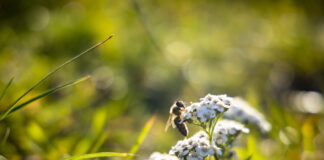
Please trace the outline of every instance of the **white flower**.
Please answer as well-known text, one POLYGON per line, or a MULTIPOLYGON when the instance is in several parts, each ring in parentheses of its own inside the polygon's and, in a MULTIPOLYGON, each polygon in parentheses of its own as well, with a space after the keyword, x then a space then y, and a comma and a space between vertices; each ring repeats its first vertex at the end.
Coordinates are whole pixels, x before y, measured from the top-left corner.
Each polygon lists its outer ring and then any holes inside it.
POLYGON ((224 143, 228 142, 229 139, 235 139, 238 135, 238 134, 242 132, 245 133, 249 133, 249 129, 245 127, 241 124, 237 122, 230 120, 222 120, 217 123, 213 134, 213 138, 216 144, 221 145, 224 143))
POLYGON ((178 141, 176 145, 172 147, 172 148, 169 152, 170 155, 175 155, 181 159, 183 158, 192 159, 196 159, 201 160, 207 156, 211 156, 216 153, 221 155, 221 153, 220 149, 214 144, 209 144, 209 139, 206 133, 202 131, 200 131, 191 137, 187 139, 179 141, 178 141))
POLYGON ((162 154, 158 152, 154 152, 154 154, 153 152, 149 158, 149 160, 180 160, 175 156, 174 156, 167 154, 162 154))
POLYGON ((221 155, 223 154, 221 148, 217 147, 215 148, 216 150, 217 155, 223 156, 221 155))
POLYGON ((193 152, 189 154, 187 158, 187 160, 203 160, 204 158, 199 156, 196 152, 193 152))
POLYGON ((245 123, 251 123, 257 125, 263 132, 267 132, 271 130, 271 124, 267 121, 265 119, 263 115, 252 107, 246 102, 240 98, 234 98, 232 106, 230 107, 228 111, 224 113, 224 117, 231 119, 242 121, 245 123))
POLYGON ((208 109, 208 107, 204 105, 202 105, 198 108, 197 109, 197 116, 200 120, 201 122, 205 122, 209 119, 207 118, 210 118, 210 109, 208 109))
POLYGON ((201 147, 196 147, 196 152, 203 157, 210 156, 212 156, 215 152, 216 151, 212 148, 207 147, 209 146, 199 146, 201 147))
POLYGON ((182 122, 186 121, 190 122, 195 121, 200 121, 198 122, 203 123, 207 122, 212 119, 216 118, 220 113, 224 112, 230 108, 232 104, 232 98, 225 95, 215 95, 207 94, 205 97, 201 98, 199 102, 194 103, 189 106, 186 107, 184 112, 182 114, 182 118, 183 116, 182 122))
MULTIPOLYGON (((223 156, 226 157, 231 157, 235 159, 235 155, 236 155, 235 151, 231 149, 232 147, 235 143, 236 138, 238 137, 240 133, 249 133, 249 129, 245 127, 244 126, 244 125, 238 122, 230 120, 221 120, 216 124, 215 129, 213 135, 213 142, 214 142, 219 146, 223 148, 226 148, 227 152, 226 151, 227 154, 223 156)), ((218 153, 218 155, 222 156, 223 155, 218 153)))

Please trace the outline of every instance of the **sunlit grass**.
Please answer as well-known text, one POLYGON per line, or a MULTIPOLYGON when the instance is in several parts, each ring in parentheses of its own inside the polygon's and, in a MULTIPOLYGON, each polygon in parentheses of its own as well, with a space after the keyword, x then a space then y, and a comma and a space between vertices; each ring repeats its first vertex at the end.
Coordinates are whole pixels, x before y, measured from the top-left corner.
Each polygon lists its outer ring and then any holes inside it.
POLYGON ((32 98, 21 104, 14 106, 6 111, 0 118, 0 120, 2 120, 4 119, 12 113, 31 103, 37 100, 46 96, 54 93, 59 90, 63 89, 70 86, 75 85, 84 81, 90 78, 90 76, 86 76, 86 77, 81 78, 77 80, 69 82, 65 84, 58 86, 47 91, 37 96, 32 98))
POLYGON ((1 93, 0 98, 0 102, 6 93, 8 89, 12 83, 14 79, 15 78, 11 78, 10 80, 5 87, 1 93))
MULTIPOLYGON (((259 133, 252 126, 250 135, 243 136, 235 150, 239 159, 263 160, 270 159, 323 159, 324 129, 323 67, 324 61, 324 45, 323 4, 318 0, 309 3, 301 1, 229 1, 225 0, 215 1, 130 0, 126 1, 100 0, 95 2, 67 0, 47 3, 40 2, 28 3, 17 1, 0 2, 0 45, 0 154, 8 159, 59 159, 68 156, 108 152, 134 152, 135 156, 125 158, 137 160, 145 159, 154 151, 168 153, 171 147, 184 138, 175 130, 163 131, 172 101, 181 99, 189 103, 207 93, 221 94, 226 92, 230 96, 240 96, 249 102, 261 112, 274 128, 268 133, 259 133), (96 42, 105 39, 107 34, 112 32, 118 34, 118 39, 114 39, 91 54, 75 59, 64 66, 60 65, 96 42), (146 134, 146 140, 140 143, 141 130, 152 114, 158 110, 155 128, 146 134), (86 75, 91 75, 91 80, 65 86, 86 75), (59 65, 63 68, 54 71, 59 65)), ((196 126, 188 126, 191 134, 195 133, 196 126)), ((108 158, 95 158, 96 159, 123 159, 126 157, 108 158)))
MULTIPOLYGON (((76 84, 86 79, 84 78, 83 78, 79 80, 70 82, 61 86, 56 87, 38 96, 33 98, 18 106, 15 106, 18 102, 30 92, 44 81, 49 77, 54 74, 65 66, 91 51, 96 48, 100 46, 113 37, 113 35, 110 35, 108 38, 103 41, 98 43, 99 44, 94 45, 81 53, 65 62, 50 72, 45 75, 44 77, 28 90, 19 97, 13 104, 9 106, 9 109, 2 114, 0 118, 0 121, 4 119, 11 113, 34 101, 45 96, 50 94, 58 90, 59 89, 70 86, 71 85, 76 84)), ((1 99, 12 82, 13 79, 12 78, 6 86, 2 94, 1 93, 0 101, 1 99)))
POLYGON ((76 160, 89 159, 93 158, 110 157, 130 157, 134 155, 132 154, 127 153, 123 153, 107 152, 101 152, 99 153, 85 154, 71 157, 63 159, 66 160, 76 160))
MULTIPOLYGON (((129 153, 134 154, 136 154, 140 146, 149 132, 155 120, 156 116, 157 115, 153 115, 150 119, 145 125, 139 135, 137 139, 135 144, 133 146, 129 152, 129 153)), ((125 160, 130 160, 133 158, 131 157, 126 157, 125 160)))

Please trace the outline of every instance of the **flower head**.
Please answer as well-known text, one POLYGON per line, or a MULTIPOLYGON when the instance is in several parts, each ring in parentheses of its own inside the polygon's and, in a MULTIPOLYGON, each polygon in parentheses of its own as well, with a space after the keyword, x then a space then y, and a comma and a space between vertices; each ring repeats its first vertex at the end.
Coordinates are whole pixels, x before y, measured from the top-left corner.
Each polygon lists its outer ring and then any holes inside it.
POLYGON ((206 133, 202 131, 200 131, 193 136, 188 139, 178 141, 176 145, 172 147, 172 148, 169 152, 170 155, 175 155, 181 159, 192 159, 203 160, 205 157, 214 155, 215 153, 217 154, 221 154, 221 150, 214 144, 210 144, 209 139, 206 133))
POLYGON ((237 97, 233 99, 233 104, 230 109, 226 112, 224 113, 224 117, 231 119, 242 121, 245 123, 251 123, 257 125, 263 132, 267 132, 271 130, 271 124, 267 121, 265 119, 263 115, 252 107, 246 102, 242 99, 237 97))
POLYGON ((212 119, 216 118, 217 117, 219 113, 223 113, 224 112, 230 108, 232 103, 232 98, 228 97, 225 95, 215 95, 207 94, 205 97, 201 98, 199 102, 194 103, 189 106, 186 107, 184 112, 182 113, 183 121, 187 121, 190 122, 194 121, 198 121, 201 123, 205 123, 212 119))
POLYGON ((236 153, 233 149, 232 151, 232 147, 235 143, 237 138, 240 134, 241 133, 249 133, 249 129, 245 127, 240 123, 235 121, 229 120, 221 120, 223 121, 218 121, 218 122, 215 127, 215 129, 213 135, 213 141, 220 147, 225 150, 226 154, 221 156, 226 157, 231 157, 235 159, 236 155, 236 153))
POLYGON ((149 158, 149 160, 180 160, 176 157, 168 154, 162 154, 158 152, 154 152, 154 154, 153 152, 149 158))
POLYGON ((229 140, 235 140, 235 139, 241 132, 245 133, 249 133, 249 129, 245 127, 241 124, 237 122, 230 120, 222 120, 217 123, 213 134, 213 139, 217 145, 221 145, 227 142, 229 142, 229 140))

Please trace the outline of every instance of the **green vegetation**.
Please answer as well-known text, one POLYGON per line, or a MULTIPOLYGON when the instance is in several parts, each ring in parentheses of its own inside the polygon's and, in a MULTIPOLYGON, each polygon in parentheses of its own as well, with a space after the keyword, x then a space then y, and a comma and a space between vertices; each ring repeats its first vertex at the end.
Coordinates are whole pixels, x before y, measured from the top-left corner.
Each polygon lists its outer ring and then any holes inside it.
POLYGON ((104 152, 100 153, 86 154, 84 155, 76 156, 64 159, 67 160, 79 160, 92 158, 107 157, 127 157, 131 156, 131 154, 123 153, 117 153, 107 152, 104 152))
MULTIPOLYGON (((145 138, 150 130, 155 120, 156 116, 154 116, 156 115, 152 116, 148 122, 146 123, 138 137, 136 142, 131 149, 129 153, 134 154, 138 151, 139 147, 143 142, 145 138)), ((125 158, 125 160, 130 160, 131 158, 132 157, 129 157, 125 158)))
MULTIPOLYGON (((208 93, 242 97, 265 116, 266 120, 272 124, 272 129, 267 133, 260 133, 255 126, 247 124, 250 133, 239 138, 240 145, 232 148, 238 153, 239 159, 324 159, 324 115, 324 102, 323 98, 324 84, 324 2, 317 0, 309 2, 298 0, 268 1, 189 0, 185 1, 175 0, 139 0, 117 1, 110 0, 86 1, 81 0, 41 1, 4 0, 0 2, 0 154, 8 160, 35 159, 62 159, 80 155, 85 156, 94 156, 98 159, 119 159, 130 158, 138 160, 147 159, 153 151, 167 153, 183 136, 174 128, 164 132, 170 107, 175 101, 194 102, 208 93), (104 44, 99 43, 112 34, 117 35, 104 44), (113 155, 122 157, 100 157, 113 155), (81 78, 90 75, 88 80, 81 78)), ((199 130, 198 126, 189 125, 189 137, 199 130)))

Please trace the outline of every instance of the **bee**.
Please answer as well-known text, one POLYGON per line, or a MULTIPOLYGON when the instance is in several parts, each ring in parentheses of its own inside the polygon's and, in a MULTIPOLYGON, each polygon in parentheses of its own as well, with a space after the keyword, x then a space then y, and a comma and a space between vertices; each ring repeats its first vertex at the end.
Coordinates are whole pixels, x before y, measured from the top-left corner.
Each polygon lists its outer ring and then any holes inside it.
POLYGON ((182 120, 182 118, 181 114, 185 109, 185 105, 183 101, 176 101, 170 108, 170 115, 167 122, 165 129, 166 132, 169 127, 171 124, 173 128, 177 127, 177 128, 182 135, 184 136, 188 136, 188 129, 186 125, 182 120))

